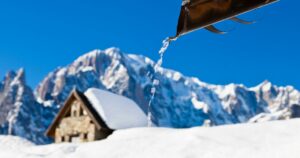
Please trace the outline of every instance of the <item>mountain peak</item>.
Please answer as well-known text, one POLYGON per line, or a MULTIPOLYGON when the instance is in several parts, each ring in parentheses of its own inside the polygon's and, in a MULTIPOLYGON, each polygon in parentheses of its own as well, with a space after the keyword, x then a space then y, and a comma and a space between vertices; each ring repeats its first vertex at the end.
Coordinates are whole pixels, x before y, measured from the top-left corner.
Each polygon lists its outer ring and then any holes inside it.
POLYGON ((265 91, 270 91, 272 87, 273 86, 271 82, 267 80, 264 81, 264 82, 260 84, 260 86, 263 92, 264 91, 267 92, 265 91))
POLYGON ((269 80, 264 80, 261 84, 263 85, 272 84, 269 80))
POLYGON ((17 72, 17 76, 16 77, 23 82, 25 82, 25 69, 24 68, 20 68, 17 72))
POLYGON ((255 87, 251 88, 250 89, 254 91, 258 91, 256 92, 260 91, 267 92, 271 90, 272 90, 273 86, 274 87, 272 83, 268 80, 266 80, 264 81, 255 87))
POLYGON ((106 57, 107 60, 111 59, 115 59, 119 60, 122 56, 120 49, 114 47, 103 50, 97 49, 96 49, 89 52, 77 58, 72 64, 72 65, 76 67, 81 66, 87 66, 96 65, 98 58, 105 57, 106 57))
POLYGON ((121 52, 119 48, 115 47, 113 47, 105 49, 105 52, 109 52, 120 53, 121 52))
POLYGON ((115 47, 110 47, 112 48, 104 49, 106 50, 95 49, 85 54, 78 58, 84 57, 82 58, 87 57, 91 58, 89 57, 95 57, 99 55, 100 54, 105 54, 110 56, 119 55, 121 53, 120 49, 115 47))
POLYGON ((10 84, 12 85, 22 83, 20 84, 25 84, 25 72, 24 68, 20 68, 19 70, 15 71, 12 70, 7 72, 4 79, 3 83, 8 86, 10 84))
POLYGON ((5 76, 5 81, 9 81, 13 80, 16 76, 17 75, 15 71, 11 70, 12 71, 8 71, 5 76))
POLYGON ((25 76, 25 72, 24 68, 20 68, 17 72, 16 74, 15 72, 15 75, 11 83, 9 84, 14 85, 18 84, 25 85, 26 83, 25 76))
POLYGON ((102 52, 107 55, 111 57, 117 59, 115 58, 120 59, 122 55, 122 54, 119 48, 114 47, 110 47, 112 48, 109 48, 103 51, 102 52))

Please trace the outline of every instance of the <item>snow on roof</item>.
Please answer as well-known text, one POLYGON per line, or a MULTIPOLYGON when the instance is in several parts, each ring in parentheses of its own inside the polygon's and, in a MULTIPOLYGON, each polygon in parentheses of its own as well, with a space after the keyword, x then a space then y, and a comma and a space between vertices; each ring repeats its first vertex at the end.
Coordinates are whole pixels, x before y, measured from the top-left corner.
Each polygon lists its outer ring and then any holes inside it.
POLYGON ((147 118, 145 114, 136 103, 128 98, 118 95, 114 94, 110 92, 94 88, 93 88, 86 90, 85 95, 88 99, 96 111, 101 117, 108 127, 112 129, 123 129, 137 127, 143 127, 147 126, 147 118))

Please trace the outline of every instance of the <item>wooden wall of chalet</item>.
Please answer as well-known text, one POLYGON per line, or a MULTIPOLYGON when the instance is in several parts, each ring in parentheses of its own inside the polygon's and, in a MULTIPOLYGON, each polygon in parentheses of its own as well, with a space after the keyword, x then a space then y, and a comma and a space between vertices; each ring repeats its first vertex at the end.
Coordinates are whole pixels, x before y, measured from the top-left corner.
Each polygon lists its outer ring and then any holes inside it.
POLYGON ((55 131, 55 143, 68 142, 86 142, 93 141, 106 138, 109 134, 100 130, 98 130, 88 114, 84 109, 82 104, 84 104, 81 102, 74 99, 69 103, 72 104, 69 109, 68 109, 66 114, 60 122, 55 131))

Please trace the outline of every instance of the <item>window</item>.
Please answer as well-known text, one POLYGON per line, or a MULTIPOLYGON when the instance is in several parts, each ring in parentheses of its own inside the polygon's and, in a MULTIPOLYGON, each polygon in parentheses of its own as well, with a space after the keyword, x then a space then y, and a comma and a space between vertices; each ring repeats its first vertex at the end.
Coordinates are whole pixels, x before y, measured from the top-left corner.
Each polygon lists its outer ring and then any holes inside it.
POLYGON ((65 142, 65 137, 63 135, 61 138, 61 142, 65 142))
POLYGON ((73 117, 77 117, 76 116, 77 113, 75 109, 73 112, 73 117))
POLYGON ((84 114, 83 110, 80 106, 79 108, 80 112, 80 116, 83 116, 84 114))
POLYGON ((77 117, 79 113, 79 111, 78 111, 80 107, 79 106, 79 102, 78 101, 74 101, 72 104, 71 110, 72 112, 72 117, 77 117))
POLYGON ((88 133, 84 133, 84 140, 88 140, 88 133))

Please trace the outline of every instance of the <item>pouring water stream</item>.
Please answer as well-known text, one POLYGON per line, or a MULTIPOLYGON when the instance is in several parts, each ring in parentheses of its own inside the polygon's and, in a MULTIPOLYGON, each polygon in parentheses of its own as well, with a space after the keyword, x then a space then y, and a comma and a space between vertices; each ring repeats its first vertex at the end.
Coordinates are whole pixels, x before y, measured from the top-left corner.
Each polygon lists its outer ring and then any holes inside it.
POLYGON ((162 66, 163 62, 164 55, 170 44, 173 39, 167 38, 162 42, 163 46, 160 48, 159 52, 159 56, 160 56, 159 60, 155 63, 154 68, 154 74, 150 76, 149 75, 151 73, 148 73, 148 77, 149 76, 152 81, 151 96, 148 106, 148 112, 147 116, 148 122, 148 127, 151 127, 152 125, 152 121, 151 106, 153 101, 155 97, 156 91, 156 85, 157 87, 160 83, 160 81, 159 80, 155 78, 155 74, 159 72, 159 68, 162 66))

